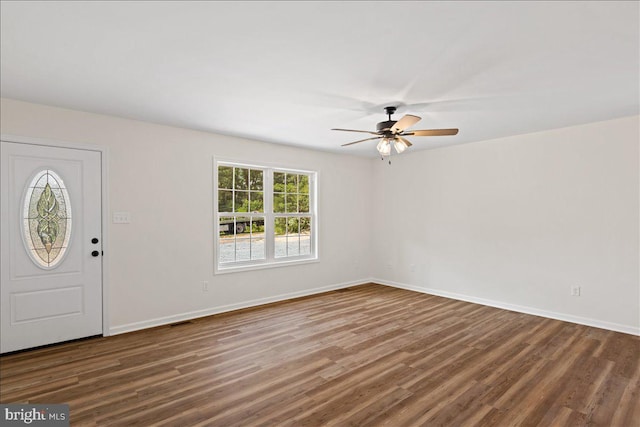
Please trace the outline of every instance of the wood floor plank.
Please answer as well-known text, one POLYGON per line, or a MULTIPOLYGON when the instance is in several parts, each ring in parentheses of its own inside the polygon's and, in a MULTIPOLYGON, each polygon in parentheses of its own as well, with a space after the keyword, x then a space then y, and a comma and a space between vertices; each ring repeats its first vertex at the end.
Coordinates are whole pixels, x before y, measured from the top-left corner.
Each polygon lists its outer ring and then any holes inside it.
POLYGON ((632 425, 640 420, 640 404, 636 404, 640 401, 640 371, 639 369, 628 383, 620 399, 619 405, 619 409, 614 412, 612 419, 612 425, 619 425, 621 426, 632 425))
POLYGON ((198 319, 187 322, 110 337, 99 337, 0 356, 0 403, 69 403, 72 426, 390 426, 598 426, 627 427, 640 425, 640 337, 373 284, 359 286, 198 319))

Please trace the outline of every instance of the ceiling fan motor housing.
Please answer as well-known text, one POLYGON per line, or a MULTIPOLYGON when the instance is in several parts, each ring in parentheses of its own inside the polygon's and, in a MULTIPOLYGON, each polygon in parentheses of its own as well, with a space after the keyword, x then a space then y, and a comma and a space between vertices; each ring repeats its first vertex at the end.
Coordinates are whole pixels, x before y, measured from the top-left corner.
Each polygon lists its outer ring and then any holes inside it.
POLYGON ((385 106, 385 111, 388 116, 388 121, 379 122, 377 125, 377 131, 379 132, 383 132, 388 133, 393 126, 398 121, 391 120, 391 115, 395 113, 397 107, 393 106, 387 106, 386 108, 385 106))
POLYGON ((389 130, 394 126, 397 121, 391 120, 387 121, 379 122, 376 127, 378 132, 381 132, 389 130))

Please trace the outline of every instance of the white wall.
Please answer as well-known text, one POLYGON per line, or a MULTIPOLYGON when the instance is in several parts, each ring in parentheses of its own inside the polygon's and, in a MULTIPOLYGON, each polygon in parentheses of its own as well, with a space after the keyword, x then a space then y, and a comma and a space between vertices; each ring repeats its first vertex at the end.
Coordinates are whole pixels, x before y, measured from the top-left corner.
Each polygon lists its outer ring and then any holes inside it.
POLYGON ((129 211, 132 218, 131 224, 108 224, 108 272, 110 328, 114 333, 291 296, 363 282, 369 277, 370 224, 369 220, 371 163, 369 159, 311 151, 100 115, 86 113, 3 99, 1 106, 1 133, 6 134, 42 138, 108 147, 109 215, 115 211, 129 211), (213 238, 212 161, 214 155, 250 162, 260 162, 319 171, 319 263, 213 276, 213 238), (201 282, 210 281, 209 292, 203 292, 201 282))
POLYGON ((629 118, 433 150, 408 152, 393 158, 392 166, 380 161, 286 147, 241 139, 3 99, 0 120, 2 133, 99 145, 109 149, 109 211, 131 211, 131 225, 108 225, 108 264, 110 320, 111 331, 119 332, 165 322, 368 280, 371 276, 383 283, 640 334, 639 253, 639 117, 629 118), (212 230, 212 159, 214 155, 319 170, 320 263, 214 276, 212 230), (581 285, 581 297, 569 296, 570 285, 581 285), (201 281, 210 280, 210 292, 202 293, 201 281))
POLYGON ((408 153, 394 158, 391 166, 378 160, 374 167, 373 276, 382 282, 438 294, 634 333, 640 333, 639 254, 639 116, 434 150, 408 153), (581 297, 570 297, 570 285, 582 286, 581 297))

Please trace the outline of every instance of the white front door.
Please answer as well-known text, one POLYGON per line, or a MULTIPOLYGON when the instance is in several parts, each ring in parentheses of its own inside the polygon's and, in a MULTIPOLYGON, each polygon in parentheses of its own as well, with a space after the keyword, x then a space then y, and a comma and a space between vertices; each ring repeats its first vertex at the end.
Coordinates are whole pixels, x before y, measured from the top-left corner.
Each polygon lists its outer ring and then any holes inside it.
POLYGON ((0 153, 0 220, 0 267, 0 352, 4 353, 98 334, 102 334, 102 301, 101 152, 2 141, 0 153))

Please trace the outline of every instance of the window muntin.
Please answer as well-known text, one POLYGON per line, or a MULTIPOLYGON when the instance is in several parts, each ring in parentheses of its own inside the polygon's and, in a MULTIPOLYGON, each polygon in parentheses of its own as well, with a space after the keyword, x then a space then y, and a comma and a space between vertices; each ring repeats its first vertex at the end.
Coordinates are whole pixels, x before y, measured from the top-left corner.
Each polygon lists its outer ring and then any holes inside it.
POLYGON ((275 264, 286 262, 315 259, 315 241, 314 228, 315 224, 313 183, 315 176, 315 172, 288 170, 219 161, 215 162, 217 206, 216 219, 217 228, 216 239, 216 270, 275 264))
POLYGON ((71 204, 68 192, 62 179, 57 173, 46 168, 36 174, 25 190, 23 210, 23 242, 31 258, 38 267, 45 269, 55 268, 62 260, 68 248, 70 241, 72 225, 71 204))

